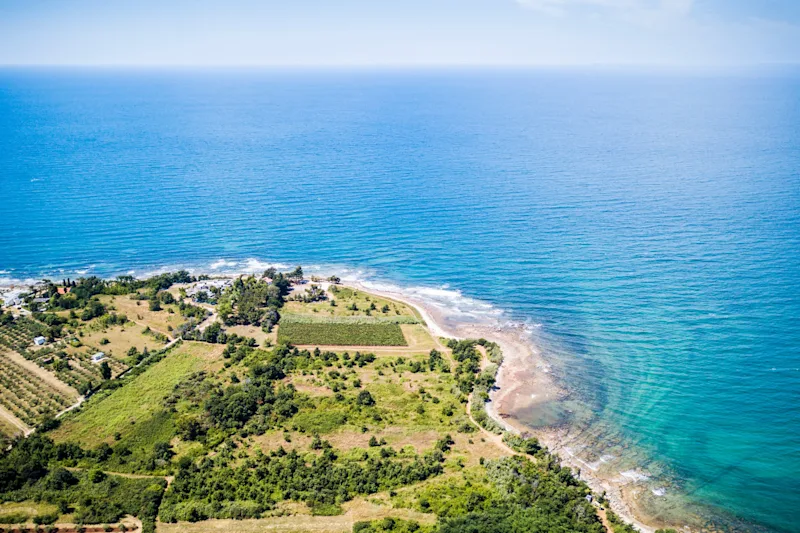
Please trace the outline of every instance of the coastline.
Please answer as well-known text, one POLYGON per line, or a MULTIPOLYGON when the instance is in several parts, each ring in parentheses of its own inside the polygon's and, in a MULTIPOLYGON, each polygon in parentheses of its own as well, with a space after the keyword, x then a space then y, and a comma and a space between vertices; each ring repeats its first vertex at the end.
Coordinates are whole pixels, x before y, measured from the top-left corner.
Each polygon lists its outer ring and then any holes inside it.
MULTIPOLYGON (((570 392, 561 388, 552 374, 550 364, 522 325, 503 322, 500 311, 485 303, 458 296, 459 302, 451 308, 454 290, 407 287, 364 279, 360 271, 349 271, 342 275, 342 285, 347 286, 406 303, 415 309, 435 336, 457 338, 484 338, 500 345, 503 355, 503 362, 499 367, 494 388, 485 407, 488 415, 501 426, 512 432, 534 436, 561 460, 562 464, 570 467, 597 493, 605 492, 611 509, 623 519, 645 533, 653 533, 657 529, 671 525, 647 516, 637 505, 636 498, 643 491, 626 472, 597 472, 597 466, 581 458, 569 448, 579 437, 565 424, 530 427, 514 414, 525 411, 553 409, 556 401, 565 399, 570 392)), ((214 278, 226 278, 259 273, 253 269, 233 270, 237 263, 224 264, 232 270, 219 270, 218 262, 213 264, 210 271, 202 268, 187 268, 193 275, 206 274, 214 278)), ((336 273, 336 268, 311 267, 313 274, 320 276, 336 273)), ((14 280, 2 286, 24 286, 28 280, 14 280)), ((269 264, 259 263, 259 268, 269 264)))
POLYGON ((623 519, 644 533, 651 533, 667 524, 653 523, 637 511, 634 497, 626 483, 612 478, 595 474, 591 466, 569 450, 568 445, 570 438, 569 429, 561 427, 531 428, 513 415, 515 411, 542 407, 565 396, 568 392, 558 386, 550 371, 550 367, 541 352, 531 341, 522 326, 516 325, 507 326, 465 322, 448 325, 444 311, 425 299, 408 294, 400 287, 395 290, 374 287, 364 281, 346 280, 343 285, 400 301, 415 308, 420 314, 434 335, 459 339, 468 338, 484 338, 500 345, 503 355, 503 361, 498 370, 495 387, 486 406, 486 412, 493 420, 509 431, 519 434, 529 434, 534 436, 561 460, 562 465, 571 467, 597 493, 605 492, 611 509, 623 519))

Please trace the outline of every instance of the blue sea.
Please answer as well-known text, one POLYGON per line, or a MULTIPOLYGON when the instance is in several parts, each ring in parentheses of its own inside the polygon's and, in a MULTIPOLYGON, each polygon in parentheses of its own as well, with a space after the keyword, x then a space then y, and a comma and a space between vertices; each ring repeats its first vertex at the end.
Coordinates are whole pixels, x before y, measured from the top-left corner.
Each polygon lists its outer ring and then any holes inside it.
POLYGON ((373 280, 429 290, 465 309, 526 324, 572 397, 592 413, 583 431, 633 459, 635 476, 648 476, 655 506, 662 496, 666 513, 682 512, 672 495, 680 495, 688 509, 735 530, 800 532, 800 71, 789 69, 725 72, 676 72, 599 69, 391 71, 312 71, 4 69, 0 73, 0 281, 106 275, 184 267, 210 271, 256 268, 269 263, 334 269, 373 280))

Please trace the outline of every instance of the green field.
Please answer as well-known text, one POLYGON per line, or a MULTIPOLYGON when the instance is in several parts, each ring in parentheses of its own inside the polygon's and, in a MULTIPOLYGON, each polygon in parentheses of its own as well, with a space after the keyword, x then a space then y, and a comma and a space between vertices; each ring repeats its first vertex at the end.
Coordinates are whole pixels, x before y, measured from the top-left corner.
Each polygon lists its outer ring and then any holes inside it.
POLYGON ((162 361, 154 365, 142 374, 104 397, 90 398, 80 412, 65 419, 61 427, 51 434, 56 441, 66 441, 79 442, 85 446, 94 446, 102 442, 112 442, 113 436, 118 432, 123 437, 131 437, 144 427, 152 425, 154 416, 161 411, 164 399, 183 378, 192 372, 208 369, 222 348, 216 345, 197 343, 185 343, 173 349, 162 361))
POLYGON ((408 346, 399 324, 389 323, 341 323, 333 322, 305 323, 281 320, 278 331, 278 342, 299 345, 326 345, 349 346, 408 346))
POLYGON ((400 302, 346 287, 336 286, 331 286, 328 292, 328 300, 307 303, 295 301, 287 301, 281 314, 306 314, 319 317, 326 316, 332 317, 375 318, 395 319, 400 322, 409 323, 421 322, 421 318, 414 308, 400 302), (335 301, 336 305, 331 305, 331 300, 335 301))

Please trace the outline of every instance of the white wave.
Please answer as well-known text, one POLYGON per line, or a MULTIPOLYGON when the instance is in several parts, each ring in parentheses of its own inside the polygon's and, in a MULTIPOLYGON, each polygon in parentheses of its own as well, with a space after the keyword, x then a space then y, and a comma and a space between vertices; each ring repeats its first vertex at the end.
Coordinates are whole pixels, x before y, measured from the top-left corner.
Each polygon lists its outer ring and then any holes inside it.
POLYGON ((9 287, 31 286, 36 284, 41 280, 33 278, 16 278, 8 276, 2 276, 0 279, 0 287, 9 287))
POLYGON ((89 269, 83 269, 81 270, 76 270, 76 273, 80 275, 86 275, 89 271, 89 269))
POLYGON ((232 267, 230 268, 236 267, 238 263, 234 261, 230 261, 223 259, 219 259, 211 264, 209 268, 215 271, 219 270, 225 267, 232 267))
POLYGON ((286 264, 264 261, 259 260, 255 258, 249 258, 245 260, 243 268, 244 272, 242 273, 261 273, 269 268, 275 268, 279 270, 287 270, 293 268, 286 264))
POLYGON ((359 282, 366 288, 382 292, 403 295, 421 300, 441 311, 446 318, 470 321, 476 321, 480 319, 492 319, 495 323, 499 323, 499 317, 503 315, 503 310, 496 307, 489 303, 465 296, 460 290, 449 289, 444 286, 435 287, 415 286, 402 287, 389 282, 363 279, 359 282))
POLYGON ((653 488, 651 491, 655 496, 660 497, 664 496, 667 493, 666 488, 662 487, 657 487, 659 488, 653 488))

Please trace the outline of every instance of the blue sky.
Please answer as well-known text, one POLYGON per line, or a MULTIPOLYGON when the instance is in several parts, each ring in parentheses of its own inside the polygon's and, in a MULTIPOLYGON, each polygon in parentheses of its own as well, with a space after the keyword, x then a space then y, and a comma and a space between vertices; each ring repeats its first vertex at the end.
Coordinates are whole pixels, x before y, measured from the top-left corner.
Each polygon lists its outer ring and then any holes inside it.
POLYGON ((646 65, 741 65, 800 62, 800 0, 317 0, 218 0, 0 0, 0 64, 113 65, 337 66, 456 65, 574 65, 597 64, 646 65))

